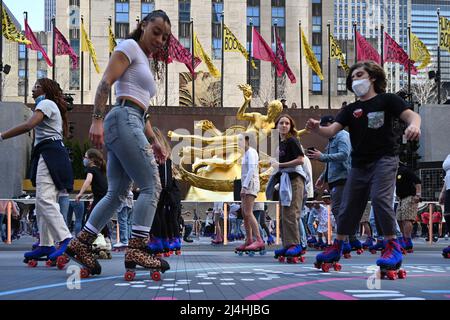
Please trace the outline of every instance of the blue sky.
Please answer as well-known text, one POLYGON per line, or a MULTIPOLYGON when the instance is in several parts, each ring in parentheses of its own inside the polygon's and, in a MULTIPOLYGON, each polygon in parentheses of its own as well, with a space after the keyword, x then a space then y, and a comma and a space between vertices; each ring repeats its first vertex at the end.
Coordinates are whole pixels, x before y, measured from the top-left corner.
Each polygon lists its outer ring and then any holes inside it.
POLYGON ((23 25, 24 17, 23 12, 26 11, 28 12, 28 19, 31 29, 35 32, 44 30, 44 0, 2 0, 10 10, 21 24, 23 29, 23 25))

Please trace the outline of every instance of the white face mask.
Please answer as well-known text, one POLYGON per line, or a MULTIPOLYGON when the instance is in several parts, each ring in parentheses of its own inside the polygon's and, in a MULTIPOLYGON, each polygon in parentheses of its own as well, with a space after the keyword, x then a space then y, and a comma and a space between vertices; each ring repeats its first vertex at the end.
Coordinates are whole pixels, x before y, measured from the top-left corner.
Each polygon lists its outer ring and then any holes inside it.
POLYGON ((361 97, 365 96, 369 91, 370 90, 371 82, 369 79, 360 79, 362 80, 357 80, 353 81, 352 85, 352 89, 356 96, 361 97))

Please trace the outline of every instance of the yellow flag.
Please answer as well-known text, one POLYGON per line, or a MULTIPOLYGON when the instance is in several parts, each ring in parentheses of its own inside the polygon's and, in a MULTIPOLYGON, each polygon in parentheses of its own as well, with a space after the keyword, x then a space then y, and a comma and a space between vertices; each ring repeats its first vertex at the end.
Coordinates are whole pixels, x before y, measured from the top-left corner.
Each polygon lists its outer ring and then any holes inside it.
POLYGON ((112 53, 117 45, 117 42, 116 42, 114 33, 112 29, 112 27, 110 24, 109 29, 109 52, 112 53))
POLYGON ((301 31, 303 47, 305 54, 306 60, 309 65, 314 72, 319 76, 320 80, 324 79, 320 66, 315 55, 313 51, 309 45, 307 40, 303 32, 304 31, 301 31))
POLYGON ((419 70, 424 68, 429 64, 431 60, 431 56, 427 48, 423 42, 414 34, 411 31, 411 60, 415 61, 416 62, 421 62, 421 64, 417 69, 419 70))
POLYGON ((349 66, 345 63, 345 59, 342 51, 339 46, 339 45, 331 33, 330 35, 330 40, 329 38, 330 44, 330 57, 333 58, 340 60, 341 67, 348 73, 349 69, 349 66))
POLYGON ((441 16, 439 21, 440 25, 440 35, 439 46, 446 49, 450 52, 450 21, 444 17, 441 16))
POLYGON ((202 60, 206 64, 209 71, 214 77, 219 78, 221 75, 220 71, 215 67, 211 59, 204 50, 199 41, 196 33, 194 33, 194 55, 202 60))
POLYGON ((7 12, 4 6, 3 5, 2 16, 2 24, 3 36, 8 40, 28 45, 32 44, 31 43, 22 33, 18 31, 15 25, 12 21, 7 12))
MULTIPOLYGON (((245 57, 248 62, 249 59, 249 54, 247 50, 245 48, 238 40, 235 36, 225 24, 224 27, 224 51, 227 52, 239 52, 245 57)), ((257 68, 253 60, 252 59, 251 63, 252 67, 256 70, 257 68)))
POLYGON ((96 71, 98 73, 100 73, 100 69, 98 64, 97 61, 96 53, 92 43, 90 39, 89 39, 84 27, 84 23, 82 19, 81 26, 81 51, 84 52, 89 52, 90 55, 96 71))

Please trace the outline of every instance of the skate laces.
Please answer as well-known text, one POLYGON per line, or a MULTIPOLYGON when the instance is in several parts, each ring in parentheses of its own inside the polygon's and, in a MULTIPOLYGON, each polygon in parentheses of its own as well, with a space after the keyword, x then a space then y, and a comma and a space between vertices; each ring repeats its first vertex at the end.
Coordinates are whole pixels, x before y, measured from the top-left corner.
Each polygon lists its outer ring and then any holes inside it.
POLYGON ((392 254, 394 250, 396 247, 394 243, 390 241, 388 241, 386 245, 385 250, 381 257, 382 258, 389 258, 392 254))
POLYGON ((336 241, 332 246, 325 248, 324 254, 326 254, 330 253, 335 250, 339 251, 338 243, 336 241))

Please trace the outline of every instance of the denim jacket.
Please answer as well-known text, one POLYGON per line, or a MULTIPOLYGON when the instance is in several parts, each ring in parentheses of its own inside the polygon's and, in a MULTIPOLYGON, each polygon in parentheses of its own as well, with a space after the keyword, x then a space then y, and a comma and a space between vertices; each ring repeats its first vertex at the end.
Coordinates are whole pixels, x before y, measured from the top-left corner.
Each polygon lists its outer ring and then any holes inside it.
MULTIPOLYGON (((329 139, 329 142, 326 148, 326 152, 322 154, 318 161, 328 163, 328 183, 332 183, 343 179, 347 179, 348 174, 351 168, 351 144, 348 131, 342 130, 333 137, 329 139)), ((326 179, 325 175, 326 173, 326 166, 320 177, 324 182, 326 179)))

